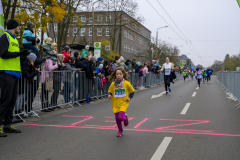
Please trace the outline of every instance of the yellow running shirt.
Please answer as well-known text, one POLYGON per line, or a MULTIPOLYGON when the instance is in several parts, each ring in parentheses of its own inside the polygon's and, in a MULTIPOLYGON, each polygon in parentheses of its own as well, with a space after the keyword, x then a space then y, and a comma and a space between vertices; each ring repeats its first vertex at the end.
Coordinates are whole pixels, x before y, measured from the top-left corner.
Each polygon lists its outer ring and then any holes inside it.
POLYGON ((112 104, 113 112, 115 113, 117 113, 121 111, 127 112, 126 111, 129 105, 129 102, 126 101, 127 98, 129 98, 129 92, 132 93, 135 91, 130 83, 126 80, 125 80, 123 85, 121 89, 118 89, 118 88, 114 86, 115 82, 112 82, 109 88, 109 89, 108 93, 112 93, 112 104))

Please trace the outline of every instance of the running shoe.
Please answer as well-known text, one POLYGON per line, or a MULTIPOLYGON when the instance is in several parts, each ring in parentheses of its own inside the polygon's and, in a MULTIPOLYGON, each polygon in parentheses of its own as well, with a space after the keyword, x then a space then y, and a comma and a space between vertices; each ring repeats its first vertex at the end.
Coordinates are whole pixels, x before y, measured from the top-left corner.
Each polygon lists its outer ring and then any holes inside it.
POLYGON ((21 133, 21 131, 17 129, 16 129, 12 126, 8 127, 3 127, 3 132, 8 133, 21 133))
POLYGON ((169 92, 171 92, 171 89, 169 87, 169 92))
POLYGON ((7 133, 6 135, 3 131, 1 127, 0 130, 0 137, 7 137, 7 133))
POLYGON ((123 131, 120 131, 117 133, 117 137, 121 137, 123 135, 123 131))
POLYGON ((129 123, 127 114, 124 116, 126 116, 126 120, 124 122, 124 126, 127 127, 129 123))
POLYGON ((28 114, 28 116, 33 117, 37 117, 39 115, 37 113, 33 112, 32 112, 28 114))
POLYGON ((166 95, 168 95, 168 92, 166 92, 166 95))

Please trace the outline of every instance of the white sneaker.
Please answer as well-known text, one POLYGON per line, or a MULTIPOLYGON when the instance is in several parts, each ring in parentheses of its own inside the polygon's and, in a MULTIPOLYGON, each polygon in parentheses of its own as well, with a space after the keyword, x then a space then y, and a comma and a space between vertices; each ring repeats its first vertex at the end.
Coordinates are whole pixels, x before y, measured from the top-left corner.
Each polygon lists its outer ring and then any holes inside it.
POLYGON ((32 112, 27 115, 30 117, 37 117, 39 115, 37 113, 33 112, 32 112))

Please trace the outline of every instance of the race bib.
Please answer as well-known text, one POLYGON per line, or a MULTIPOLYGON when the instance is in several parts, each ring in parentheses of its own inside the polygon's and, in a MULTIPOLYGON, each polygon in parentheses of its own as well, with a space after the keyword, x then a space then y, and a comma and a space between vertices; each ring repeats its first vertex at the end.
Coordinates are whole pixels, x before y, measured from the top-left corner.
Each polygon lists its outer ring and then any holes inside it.
POLYGON ((211 71, 207 71, 210 73, 211 73, 211 71))
POLYGON ((170 75, 170 69, 165 69, 165 75, 170 75))
POLYGON ((126 95, 126 88, 121 88, 123 89, 114 89, 115 97, 115 98, 119 98, 127 96, 126 95))

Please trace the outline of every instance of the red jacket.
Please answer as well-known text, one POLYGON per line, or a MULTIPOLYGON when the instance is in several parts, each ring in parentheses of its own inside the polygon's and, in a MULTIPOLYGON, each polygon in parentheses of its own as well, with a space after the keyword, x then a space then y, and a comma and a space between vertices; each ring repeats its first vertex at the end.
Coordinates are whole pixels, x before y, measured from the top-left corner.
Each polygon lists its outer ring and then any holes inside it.
POLYGON ((69 62, 70 58, 69 60, 70 55, 71 57, 70 53, 65 52, 67 51, 62 51, 62 54, 66 57, 64 59, 64 63, 69 62))

